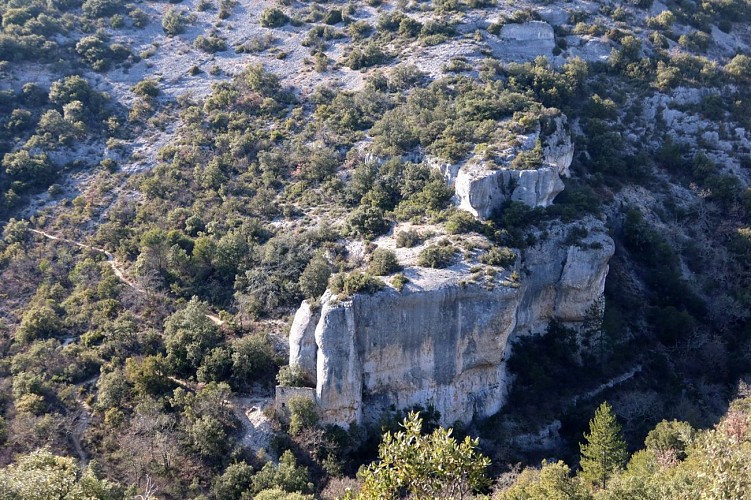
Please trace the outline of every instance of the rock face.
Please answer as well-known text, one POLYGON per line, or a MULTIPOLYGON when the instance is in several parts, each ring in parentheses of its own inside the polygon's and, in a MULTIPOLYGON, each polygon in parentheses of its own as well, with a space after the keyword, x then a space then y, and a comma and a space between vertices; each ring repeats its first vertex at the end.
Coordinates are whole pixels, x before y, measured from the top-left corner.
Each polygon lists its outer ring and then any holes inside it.
POLYGON ((570 176, 569 168, 573 160, 574 152, 574 146, 567 128, 567 119, 564 115, 560 115, 551 120, 547 128, 549 128, 546 135, 542 140, 543 152, 543 160, 545 164, 553 166, 561 176, 566 177, 570 176))
MULTIPOLYGON (((539 168, 530 170, 517 170, 506 168, 491 170, 483 163, 467 163, 460 168, 455 176, 454 185, 459 207, 482 219, 486 219, 507 200, 519 201, 533 207, 550 205, 558 194, 565 188, 560 176, 569 176, 569 167, 573 159, 574 149, 570 136, 566 130, 566 117, 559 116, 549 121, 547 135, 541 139, 543 163, 539 168)), ((536 143, 541 134, 537 132, 526 138, 526 142, 529 148, 536 143)))
POLYGON ((310 305, 306 300, 302 304, 296 312, 290 332, 289 340, 290 352, 290 365, 298 367, 306 378, 312 381, 316 378, 316 368, 315 357, 316 347, 314 334, 316 325, 320 316, 320 311, 313 311, 310 305))
POLYGON ((555 44, 555 38, 553 29, 548 23, 540 21, 532 21, 527 23, 515 24, 506 24, 502 27, 498 37, 487 40, 497 58, 504 60, 529 60, 541 55, 551 56, 555 44))
POLYGON ((555 197, 563 190, 564 186, 557 171, 549 166, 533 170, 513 170, 509 169, 489 170, 484 166, 475 164, 461 169, 457 176, 455 184, 455 191, 459 201, 459 207, 482 219, 486 219, 507 200, 519 201, 533 207, 550 205, 555 197))
POLYGON ((358 295, 342 300, 328 292, 323 296, 320 314, 313 314, 305 303, 296 316, 290 336, 291 363, 307 370, 315 363, 316 396, 325 422, 341 424, 374 422, 385 411, 417 404, 434 406, 440 413, 443 425, 493 415, 503 404, 509 382, 504 361, 510 351, 510 340, 519 335, 542 332, 553 317, 569 323, 582 322, 588 307, 601 296, 614 244, 604 231, 601 221, 592 219, 587 222, 589 234, 578 247, 562 244, 568 228, 562 226, 550 228, 548 239, 524 252, 516 265, 521 277, 519 284, 508 282, 508 272, 500 273, 491 285, 466 284, 467 266, 441 270, 408 268, 404 271, 410 281, 400 293, 389 287, 373 295, 358 295))
POLYGON ((577 245, 567 245, 563 243, 571 227, 561 225, 551 228, 547 238, 536 245, 525 250, 525 257, 521 268, 523 295, 520 300, 517 316, 516 335, 544 333, 550 319, 554 319, 574 325, 586 318, 587 310, 602 294, 609 268, 608 263, 615 250, 614 242, 605 232, 601 222, 589 219, 585 222, 589 235, 577 245))

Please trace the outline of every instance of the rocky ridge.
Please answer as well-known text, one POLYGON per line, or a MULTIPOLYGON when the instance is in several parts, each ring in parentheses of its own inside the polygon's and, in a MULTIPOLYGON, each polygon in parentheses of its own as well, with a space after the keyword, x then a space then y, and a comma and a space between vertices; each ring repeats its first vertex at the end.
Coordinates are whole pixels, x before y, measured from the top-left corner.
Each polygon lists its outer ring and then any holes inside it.
MULTIPOLYGON (((486 265, 484 275, 478 275, 476 262, 460 262, 447 269, 408 267, 403 271, 408 281, 401 291, 388 286, 373 295, 357 294, 346 298, 327 291, 317 306, 305 301, 296 313, 289 336, 291 366, 296 367, 316 386, 315 396, 325 422, 343 425, 375 422, 385 411, 429 404, 439 411, 444 424, 490 416, 501 409, 511 380, 505 365, 515 337, 543 333, 553 318, 576 328, 586 319, 590 306, 602 296, 614 244, 600 219, 588 218, 578 224, 586 229, 586 236, 572 242, 571 224, 552 223, 534 245, 519 252, 515 264, 507 269, 486 265)), ((469 162, 459 167, 442 166, 450 183, 453 176, 457 206, 485 219, 507 199, 520 201, 530 206, 548 206, 563 188, 560 175, 567 175, 574 151, 566 129, 566 120, 563 116, 553 119, 552 131, 542 138, 539 130, 524 138, 520 151, 529 150, 539 141, 542 146, 543 165, 531 170, 487 169, 480 163, 469 162)))

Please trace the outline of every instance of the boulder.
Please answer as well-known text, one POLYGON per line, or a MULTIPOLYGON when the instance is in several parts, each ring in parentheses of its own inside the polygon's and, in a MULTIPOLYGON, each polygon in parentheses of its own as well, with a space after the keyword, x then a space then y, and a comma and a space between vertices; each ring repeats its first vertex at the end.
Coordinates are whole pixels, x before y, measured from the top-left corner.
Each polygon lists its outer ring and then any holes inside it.
POLYGON ((552 52, 555 46, 555 37, 553 29, 548 23, 540 21, 532 21, 527 23, 515 24, 506 24, 502 27, 498 37, 488 36, 488 43, 498 59, 505 60, 531 60, 538 56, 552 56, 552 52))

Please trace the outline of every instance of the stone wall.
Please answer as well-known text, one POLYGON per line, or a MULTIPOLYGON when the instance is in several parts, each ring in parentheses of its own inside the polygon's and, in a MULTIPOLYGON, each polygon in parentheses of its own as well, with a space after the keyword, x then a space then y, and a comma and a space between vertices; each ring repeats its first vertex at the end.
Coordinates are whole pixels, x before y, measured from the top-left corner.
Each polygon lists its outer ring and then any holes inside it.
POLYGON ((289 400, 295 397, 300 397, 314 401, 316 401, 316 394, 315 389, 308 387, 295 387, 281 386, 277 385, 275 391, 274 408, 276 412, 285 414, 289 412, 288 408, 289 400))

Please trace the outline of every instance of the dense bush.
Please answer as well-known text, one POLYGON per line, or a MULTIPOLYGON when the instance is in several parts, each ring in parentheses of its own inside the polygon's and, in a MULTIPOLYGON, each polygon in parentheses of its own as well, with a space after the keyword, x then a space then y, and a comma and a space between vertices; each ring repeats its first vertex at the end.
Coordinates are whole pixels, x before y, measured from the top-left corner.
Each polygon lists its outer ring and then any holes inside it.
POLYGON ((449 266, 453 263, 455 255, 455 249, 449 245, 431 245, 421 250, 418 256, 417 265, 424 267, 437 268, 444 268, 449 266))
POLYGON ((351 69, 356 70, 366 68, 384 63, 387 61, 388 57, 378 44, 370 42, 362 49, 357 47, 353 49, 345 59, 344 64, 351 69))
POLYGON ((261 26, 268 28, 278 28, 283 26, 287 24, 291 19, 281 10, 276 8, 270 8, 263 11, 260 17, 260 22, 261 26))
POLYGON ((82 6, 83 13, 87 16, 93 18, 99 18, 111 16, 121 10, 123 6, 123 2, 120 0, 84 0, 82 6))
POLYGON ((257 494, 265 490, 276 488, 289 493, 299 492, 304 493, 312 493, 314 488, 308 477, 308 471, 307 467, 297 465, 297 461, 291 451, 287 450, 281 455, 278 466, 269 461, 264 465, 262 469, 253 476, 251 489, 248 491, 252 494, 257 494))
POLYGON ((392 251, 384 248, 377 248, 370 257, 369 270, 370 273, 377 276, 383 276, 395 273, 402 268, 398 261, 396 254, 392 251))
POLYGON ((374 277, 367 273, 359 272, 348 273, 350 274, 339 273, 332 276, 329 283, 329 287, 334 294, 342 294, 346 297, 359 293, 371 294, 380 290, 384 287, 384 283, 379 279, 374 277))
POLYGON ((190 21, 190 17, 184 11, 170 7, 164 14, 162 20, 162 27, 165 33, 170 36, 174 36, 183 33, 190 21))
POLYGON ((331 267, 328 261, 322 253, 317 253, 310 261, 300 276, 300 287, 301 291, 307 298, 316 299, 320 297, 325 291, 331 274, 331 267))
POLYGON ((380 208, 369 206, 361 206, 352 213, 347 221, 348 226, 352 234, 367 239, 372 239, 387 232, 391 225, 385 217, 385 212, 380 208))
POLYGON ((485 264, 495 266, 508 267, 513 266, 516 261, 516 255, 514 251, 507 247, 493 247, 487 252, 480 256, 480 261, 485 264))
POLYGON ((208 53, 214 53, 227 50, 227 45, 226 40, 214 35, 210 35, 206 37, 199 35, 194 41, 194 47, 208 53))
POLYGON ((421 243, 425 239, 423 235, 418 231, 413 229, 409 229, 400 231, 396 235, 396 247, 405 247, 410 248, 415 246, 421 243))

